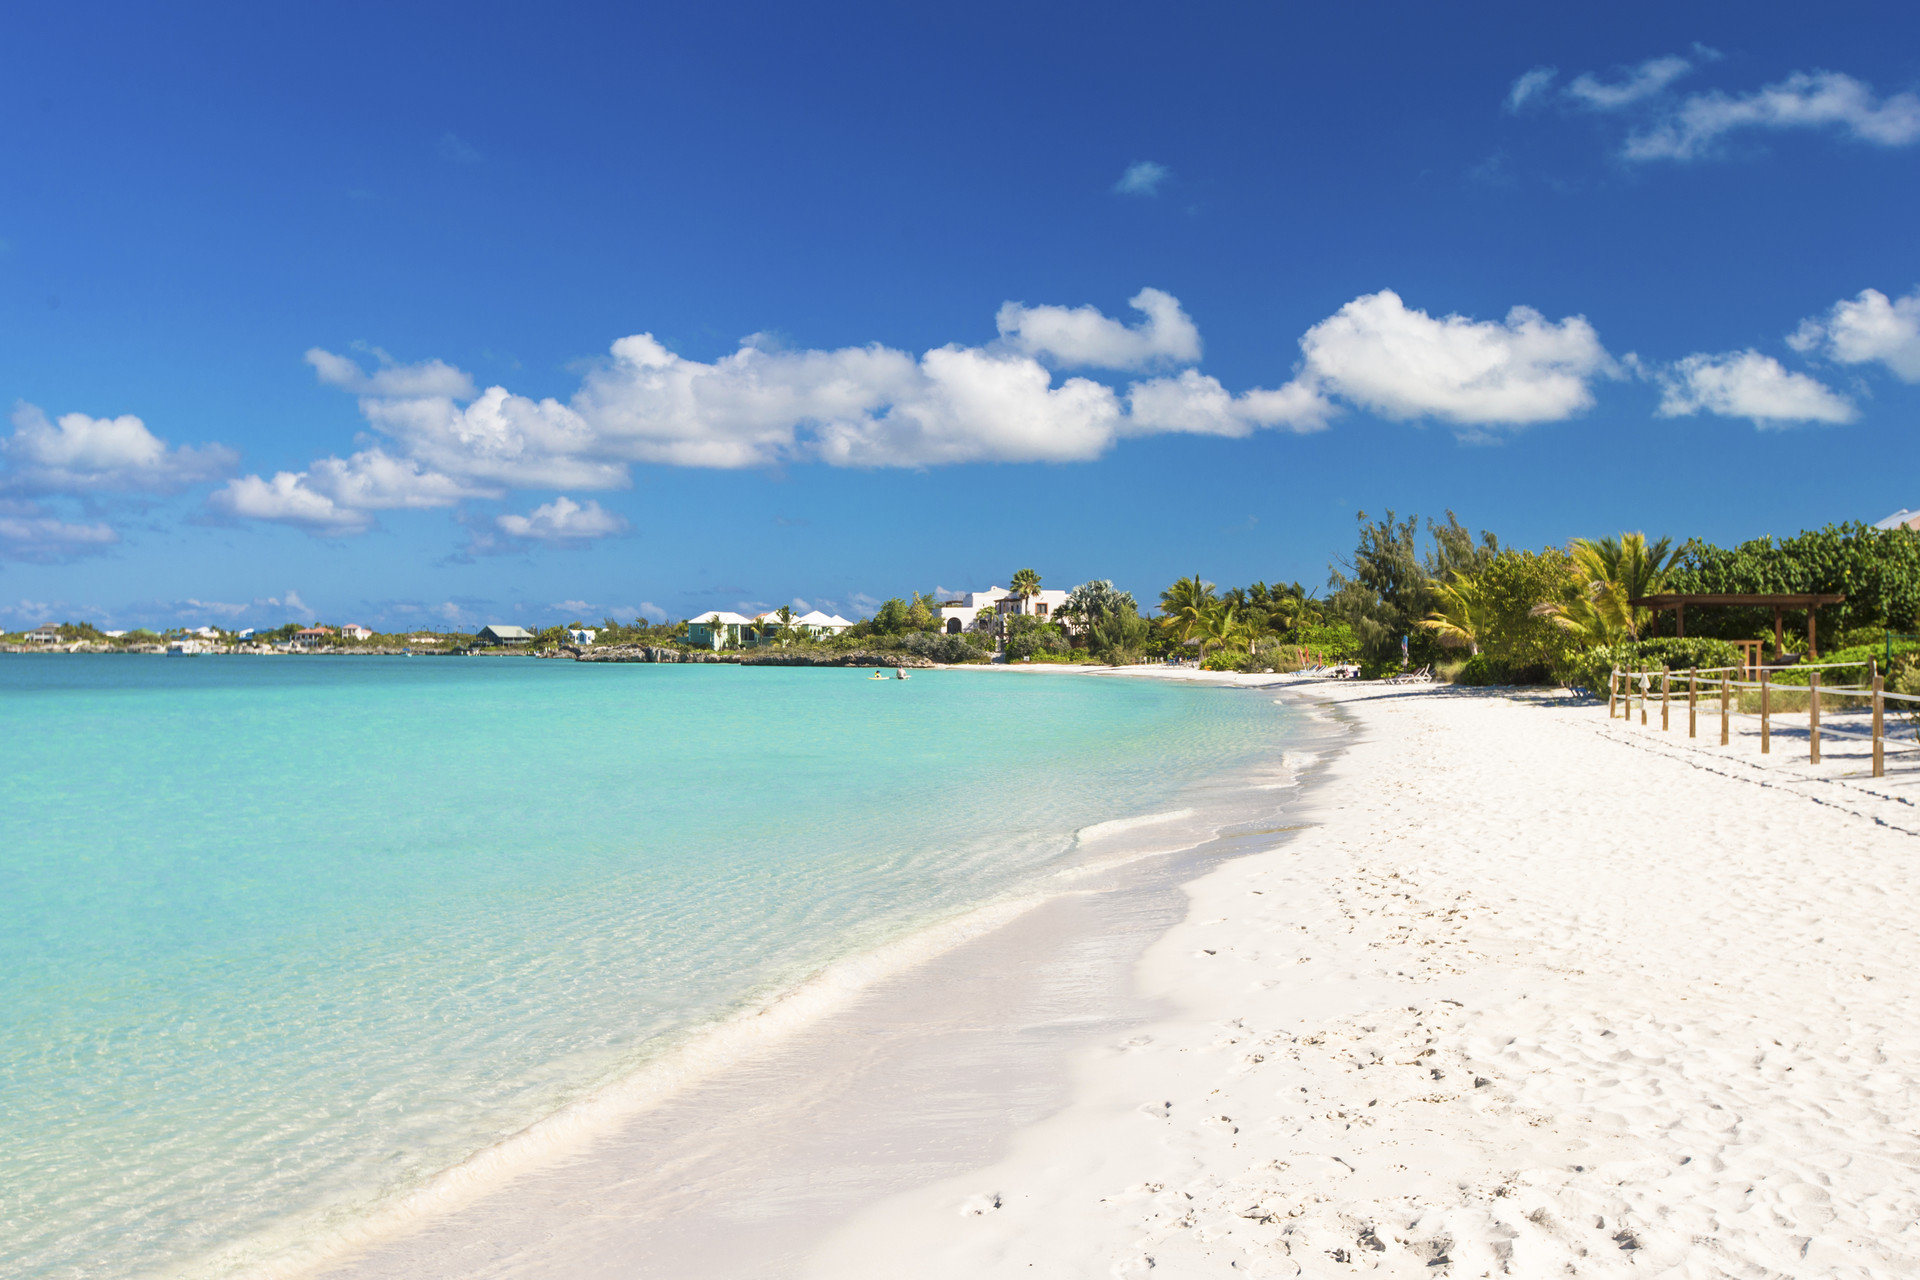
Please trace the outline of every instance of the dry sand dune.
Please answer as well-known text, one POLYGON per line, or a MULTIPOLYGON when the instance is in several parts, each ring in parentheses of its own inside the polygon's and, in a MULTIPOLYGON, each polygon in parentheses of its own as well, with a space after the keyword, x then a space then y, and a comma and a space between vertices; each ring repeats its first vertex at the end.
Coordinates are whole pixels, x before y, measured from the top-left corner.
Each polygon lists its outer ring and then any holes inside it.
POLYGON ((1020 1135, 999 1165, 886 1200, 847 1223, 809 1263, 816 1277, 1440 1275, 1909 1276, 1920 1274, 1920 951, 1913 807, 1832 778, 1816 781, 1783 750, 1760 769, 1750 745, 1722 749, 1608 721, 1603 710, 1462 693, 1327 687, 1284 695, 1333 698, 1357 724, 1357 738, 1315 797, 1314 826, 1275 851, 1231 862, 1191 886, 1192 913, 1141 962, 1139 979, 1169 1015, 1081 1057, 1073 1105, 1020 1135))

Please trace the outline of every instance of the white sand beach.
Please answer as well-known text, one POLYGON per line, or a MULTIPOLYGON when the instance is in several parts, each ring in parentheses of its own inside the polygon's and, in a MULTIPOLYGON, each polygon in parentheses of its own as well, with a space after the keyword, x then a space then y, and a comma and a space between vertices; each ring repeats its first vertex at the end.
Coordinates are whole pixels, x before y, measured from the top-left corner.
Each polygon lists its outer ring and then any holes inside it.
POLYGON ((1920 1272, 1920 933, 1915 927, 1914 779, 1867 785, 1847 758, 1813 770, 1781 742, 1763 769, 1751 744, 1688 746, 1683 734, 1608 721, 1603 707, 1539 704, 1465 691, 1319 685, 1361 728, 1314 802, 1316 826, 1274 852, 1233 860, 1191 886, 1188 918, 1153 946, 1136 972, 1144 993, 1175 1012, 1080 1057, 1072 1106, 1021 1134, 995 1165, 888 1200, 855 1218, 809 1261, 812 1276, 1449 1275, 1909 1276, 1920 1272))
POLYGON ((1920 1268, 1920 930, 1915 929, 1920 779, 1868 784, 1845 752, 1812 770, 1785 735, 1763 765, 1750 744, 1624 723, 1591 704, 1456 689, 1218 677, 1325 704, 1349 730, 1290 832, 1254 837, 1183 884, 1177 858, 1112 889, 1054 900, 884 983, 769 1056, 614 1134, 591 1151, 359 1256, 337 1275, 977 1277, 1448 1275, 1911 1276, 1920 1268))

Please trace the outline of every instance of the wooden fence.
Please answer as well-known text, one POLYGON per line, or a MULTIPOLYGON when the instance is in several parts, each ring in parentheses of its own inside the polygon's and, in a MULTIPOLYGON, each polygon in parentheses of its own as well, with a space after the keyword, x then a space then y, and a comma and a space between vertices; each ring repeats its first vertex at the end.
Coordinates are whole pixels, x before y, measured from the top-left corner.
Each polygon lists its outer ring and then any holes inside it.
MULTIPOLYGON (((1920 711, 1920 696, 1888 692, 1875 661, 1856 662, 1766 667, 1732 667, 1707 669, 1628 671, 1615 667, 1610 679, 1608 706, 1610 719, 1619 714, 1631 722, 1637 690, 1642 726, 1649 722, 1649 704, 1658 700, 1661 730, 1670 730, 1674 704, 1683 698, 1689 738, 1698 737, 1699 704, 1703 695, 1718 703, 1720 745, 1729 745, 1732 715, 1757 715, 1760 723, 1760 751, 1771 753, 1774 716, 1785 713, 1774 706, 1776 697, 1806 697, 1809 761, 1821 761, 1822 702, 1830 699, 1837 708, 1850 699, 1867 704, 1871 711, 1870 733, 1835 726, 1824 729, 1825 736, 1872 740, 1872 776, 1884 776, 1888 742, 1885 723, 1889 699, 1920 711), (1864 668, 1865 684, 1821 684, 1821 671, 1864 668), (1807 687, 1776 684, 1774 674, 1787 671, 1807 674, 1807 687), (1742 691, 1758 691, 1758 713, 1737 708, 1742 691)), ((1917 744, 1895 740, 1894 749, 1913 749, 1917 744)))

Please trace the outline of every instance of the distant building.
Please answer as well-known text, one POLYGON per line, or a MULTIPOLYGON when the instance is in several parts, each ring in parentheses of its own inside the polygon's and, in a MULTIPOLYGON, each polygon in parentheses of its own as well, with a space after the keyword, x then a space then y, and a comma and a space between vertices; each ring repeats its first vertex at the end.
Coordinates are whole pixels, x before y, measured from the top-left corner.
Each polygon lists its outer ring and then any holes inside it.
POLYGON ((1000 618, 1011 615, 1029 615, 1052 620, 1067 601, 1068 592, 1059 590, 1042 590, 1031 596, 1019 596, 997 586, 986 591, 964 593, 942 603, 939 613, 940 628, 949 634, 958 634, 971 628, 996 627, 1000 618))
POLYGON ((100 634, 112 639, 118 639, 123 637, 128 634, 126 630, 107 630, 100 634))
POLYGON ((444 642, 444 637, 428 633, 422 633, 408 636, 406 640, 409 645, 418 646, 438 645, 444 642))
POLYGON ((185 634, 197 637, 203 640, 216 641, 220 638, 220 633, 217 629, 204 625, 197 628, 187 629, 185 634))
POLYGON ((797 619, 797 624, 813 635, 837 635, 854 625, 851 621, 836 614, 830 615, 814 609, 797 619))
POLYGON ((1889 530, 1897 528, 1905 528, 1920 531, 1920 512, 1903 509, 1874 523, 1872 527, 1877 530, 1889 530))
POLYGON ((491 646, 518 646, 530 644, 535 638, 532 633, 519 626, 499 624, 491 624, 480 629, 476 636, 476 643, 491 646))
MULTIPOLYGON (((256 629, 252 628, 246 628, 236 633, 236 638, 243 641, 249 640, 253 639, 256 634, 256 629)), ((108 632, 107 635, 112 636, 116 636, 121 633, 108 632)))
POLYGON ((45 624, 25 633, 25 638, 29 643, 44 644, 57 643, 61 638, 58 627, 53 624, 45 624))
POLYGON ((717 650, 729 645, 739 646, 754 624, 752 619, 729 611, 711 611, 698 619, 689 621, 687 640, 690 644, 717 650))
POLYGON ((574 628, 568 630, 566 634, 570 643, 581 646, 589 646, 594 643, 597 635, 597 629, 591 628, 574 628))
POLYGON ((994 603, 1006 594, 1005 589, 996 586, 982 592, 964 592, 941 603, 938 618, 942 630, 950 634, 958 634, 977 625, 983 612, 991 616, 998 614, 994 603))
MULTIPOLYGON (((794 633, 803 638, 836 635, 853 625, 850 620, 815 610, 802 615, 792 615, 791 624, 794 633)), ((786 633, 787 625, 776 610, 754 616, 750 621, 750 629, 743 633, 746 643, 753 644, 779 643, 786 633)))
POLYGON ((374 634, 369 628, 355 624, 348 624, 340 628, 340 635, 358 641, 370 640, 374 634))
POLYGON ((298 630, 292 637, 292 646, 298 648, 310 648, 327 643, 333 636, 333 631, 329 628, 317 626, 298 630))

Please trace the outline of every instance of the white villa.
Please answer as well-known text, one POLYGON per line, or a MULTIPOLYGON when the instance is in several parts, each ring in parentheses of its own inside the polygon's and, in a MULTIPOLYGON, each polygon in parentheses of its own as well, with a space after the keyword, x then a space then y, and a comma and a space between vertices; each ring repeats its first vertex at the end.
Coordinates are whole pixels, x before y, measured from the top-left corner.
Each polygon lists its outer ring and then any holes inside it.
POLYGON ((52 623, 43 625, 25 633, 25 638, 28 642, 46 644, 56 643, 61 639, 58 627, 52 623))
POLYGON ((597 628, 570 628, 566 633, 570 643, 581 646, 589 646, 593 644, 597 636, 597 628))
POLYGON ((939 615, 942 630, 949 634, 957 634, 976 627, 997 625, 998 618, 1010 615, 1028 614, 1045 619, 1052 619, 1066 603, 1068 592, 1059 590, 1043 590, 1030 597, 1023 597, 996 586, 982 592, 967 592, 942 603, 939 615))
POLYGON ((349 624, 339 628, 339 633, 343 636, 358 641, 370 640, 374 633, 366 627, 356 624, 349 624))

